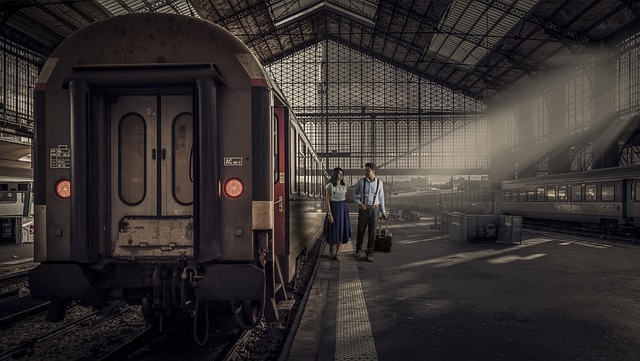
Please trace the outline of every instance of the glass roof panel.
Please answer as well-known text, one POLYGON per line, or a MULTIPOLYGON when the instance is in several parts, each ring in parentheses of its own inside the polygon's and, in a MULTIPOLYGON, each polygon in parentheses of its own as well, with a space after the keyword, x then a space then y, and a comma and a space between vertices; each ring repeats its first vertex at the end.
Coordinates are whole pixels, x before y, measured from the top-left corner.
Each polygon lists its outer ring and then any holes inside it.
POLYGON ((196 17, 201 17, 194 11, 193 11, 188 2, 183 0, 158 0, 154 1, 134 0, 95 0, 109 12, 115 16, 133 13, 153 12, 166 13, 175 13, 184 15, 188 15, 196 17))
POLYGON ((336 11, 357 19, 361 19, 365 22, 373 23, 378 5, 378 0, 328 0, 324 1, 314 0, 268 0, 268 4, 272 20, 276 22, 276 26, 292 21, 308 12, 321 8, 330 8, 336 11))
MULTIPOLYGON (((463 65, 474 66, 485 57, 492 48, 519 23, 522 19, 514 15, 506 13, 502 10, 479 2, 470 2, 466 0, 454 0, 448 12, 441 20, 438 33, 434 35, 427 49, 430 53, 448 58, 463 65)), ((526 0, 517 2, 514 6, 525 13, 531 10, 539 0, 526 0)))

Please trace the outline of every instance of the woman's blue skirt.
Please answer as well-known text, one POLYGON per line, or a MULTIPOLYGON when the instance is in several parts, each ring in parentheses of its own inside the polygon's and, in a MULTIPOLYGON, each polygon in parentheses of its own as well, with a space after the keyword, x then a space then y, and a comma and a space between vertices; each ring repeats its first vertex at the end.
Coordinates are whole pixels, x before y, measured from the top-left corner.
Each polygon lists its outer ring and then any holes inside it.
POLYGON ((351 239, 351 228, 348 209, 346 201, 330 201, 331 214, 333 215, 334 223, 329 223, 328 215, 325 216, 323 236, 329 244, 346 243, 351 239))

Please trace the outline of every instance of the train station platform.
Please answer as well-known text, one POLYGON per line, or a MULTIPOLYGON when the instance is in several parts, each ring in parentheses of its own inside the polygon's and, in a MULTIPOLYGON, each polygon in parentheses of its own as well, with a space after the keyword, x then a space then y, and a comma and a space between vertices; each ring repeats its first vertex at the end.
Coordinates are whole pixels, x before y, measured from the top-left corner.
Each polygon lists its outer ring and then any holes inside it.
POLYGON ((288 355, 288 361, 315 360, 579 360, 637 360, 640 347, 640 247, 633 244, 615 243, 557 234, 523 232, 523 244, 469 243, 454 240, 432 228, 427 220, 418 223, 390 222, 394 243, 391 253, 376 252, 373 263, 353 256, 355 239, 344 248, 341 262, 329 259, 326 244, 300 325, 288 355))

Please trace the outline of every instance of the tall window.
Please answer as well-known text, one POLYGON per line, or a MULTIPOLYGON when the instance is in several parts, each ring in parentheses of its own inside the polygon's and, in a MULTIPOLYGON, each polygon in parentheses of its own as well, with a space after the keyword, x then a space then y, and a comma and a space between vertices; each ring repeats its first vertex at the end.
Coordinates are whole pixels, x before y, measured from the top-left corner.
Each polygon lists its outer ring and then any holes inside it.
POLYGON ((511 108, 510 112, 506 114, 505 123, 505 144, 507 149, 513 150, 517 149, 519 139, 518 134, 518 120, 519 116, 518 111, 518 104, 516 101, 511 108))
POLYGON ((589 129, 593 114, 593 103, 595 74, 594 69, 594 60, 590 59, 588 62, 574 69, 574 73, 566 87, 566 125, 571 134, 589 129))

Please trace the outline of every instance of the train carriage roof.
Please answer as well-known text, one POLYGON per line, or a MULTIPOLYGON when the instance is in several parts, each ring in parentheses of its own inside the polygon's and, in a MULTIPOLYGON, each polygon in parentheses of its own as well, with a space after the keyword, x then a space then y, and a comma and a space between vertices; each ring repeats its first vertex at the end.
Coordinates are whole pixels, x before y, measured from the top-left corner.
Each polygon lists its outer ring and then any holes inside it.
POLYGON ((567 173, 541 176, 514 180, 508 180, 503 182, 503 189, 523 187, 546 186, 551 185, 574 184, 580 184, 596 182, 606 182, 624 179, 640 179, 640 166, 628 166, 624 167, 617 167, 567 173))

